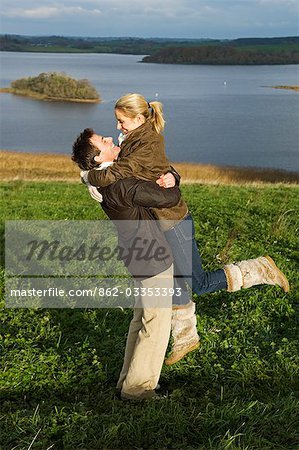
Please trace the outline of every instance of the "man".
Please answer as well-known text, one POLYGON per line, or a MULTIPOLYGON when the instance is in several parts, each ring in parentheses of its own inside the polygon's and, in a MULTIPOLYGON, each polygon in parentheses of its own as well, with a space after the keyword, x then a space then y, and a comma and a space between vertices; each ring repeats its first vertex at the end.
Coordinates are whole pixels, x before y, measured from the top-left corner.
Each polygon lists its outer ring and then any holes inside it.
MULTIPOLYGON (((188 239, 186 243, 186 248, 181 255, 181 247, 182 243, 173 226, 179 221, 176 219, 187 212, 187 206, 182 199, 174 206, 167 208, 161 207, 157 208, 150 202, 151 198, 149 198, 148 206, 152 207, 152 211, 156 220, 158 218, 168 240, 170 238, 169 233, 173 233, 181 243, 175 242, 173 248, 177 251, 174 266, 174 287, 172 319, 172 346, 170 354, 165 361, 166 365, 174 364, 190 352, 199 347, 199 338, 196 325, 197 320, 195 310, 195 304, 190 298, 190 293, 186 283, 184 274, 188 274, 189 282, 192 277, 193 269, 197 268, 192 265, 191 246, 192 242, 188 239), (183 268, 179 270, 178 261, 182 262, 186 255, 186 249, 190 257, 187 265, 182 264, 183 268)), ((84 159, 84 165, 80 167, 85 169, 84 175, 84 181, 88 186, 89 191, 94 200, 101 201, 96 183, 93 187, 89 182, 91 173, 93 173, 93 177, 102 179, 103 174, 107 174, 109 170, 114 170, 115 178, 108 185, 113 182, 131 176, 144 180, 151 180, 165 187, 169 186, 169 176, 174 175, 178 182, 181 176, 169 165, 160 162, 154 170, 150 170, 151 178, 145 177, 146 168, 143 164, 144 171, 140 172, 140 165, 137 158, 129 161, 129 158, 121 158, 122 166, 120 169, 117 163, 111 167, 111 162, 115 155, 110 154, 103 164, 103 159, 98 160, 103 170, 89 170, 94 168, 94 151, 89 152, 88 164, 84 159), (168 174, 161 176, 162 165, 168 174), (131 175, 124 176, 122 170, 128 171, 131 175), (157 181, 155 176, 160 177, 157 181), (164 183, 165 179, 168 183, 164 183)), ((112 138, 108 138, 95 134, 92 129, 86 130, 89 136, 87 146, 98 148, 102 148, 103 145, 107 145, 112 153, 117 149, 117 156, 119 153, 119 148, 114 146, 112 138)), ((82 151, 84 155, 88 153, 84 143, 82 151)), ((191 228, 187 222, 187 232, 190 233, 191 228)), ((104 182, 103 187, 108 186, 104 182)), ((121 151, 123 155, 123 145, 121 151)), ((202 266, 198 265, 198 269, 202 266)))
MULTIPOLYGON (((134 315, 130 325, 122 370, 116 387, 121 389, 121 398, 126 399, 140 400, 155 397, 155 389, 157 385, 169 339, 171 323, 173 284, 173 261, 172 254, 163 232, 161 231, 150 210, 149 205, 159 208, 171 207, 178 203, 181 194, 178 187, 163 189, 153 182, 128 178, 118 181, 100 190, 90 188, 93 197, 101 201, 101 205, 109 218, 115 222, 118 232, 120 246, 129 251, 136 241, 142 240, 143 251, 147 258, 128 262, 124 257, 125 263, 135 279, 137 290, 143 288, 146 294, 139 298, 142 307, 134 308, 134 315), (159 296, 150 296, 151 289, 160 293, 159 289, 164 289, 163 298, 159 296), (157 249, 164 249, 164 254, 157 257, 157 249)), ((96 149, 89 141, 94 131, 86 128, 74 142, 72 159, 85 171, 100 163, 99 170, 112 163, 120 151, 119 147, 114 146, 112 139, 101 137, 96 149)))

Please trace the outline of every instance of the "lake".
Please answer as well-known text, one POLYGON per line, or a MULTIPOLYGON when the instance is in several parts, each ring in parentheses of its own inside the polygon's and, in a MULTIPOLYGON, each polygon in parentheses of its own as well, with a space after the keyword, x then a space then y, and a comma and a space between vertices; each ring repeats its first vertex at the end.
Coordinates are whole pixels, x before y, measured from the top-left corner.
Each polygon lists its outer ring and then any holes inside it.
POLYGON ((127 92, 141 92, 149 101, 157 99, 163 103, 166 121, 165 137, 167 154, 172 161, 182 161, 223 165, 263 167, 299 171, 299 92, 269 88, 273 85, 299 85, 299 66, 293 65, 271 66, 200 66, 146 64, 138 63, 143 57, 134 55, 22 53, 1 52, 0 87, 6 87, 15 79, 27 76, 35 76, 42 72, 62 71, 75 78, 86 78, 96 87, 103 100, 102 104, 90 104, 47 102, 1 93, 1 148, 26 152, 41 152, 70 154, 72 143, 82 129, 92 127, 101 134, 117 137, 113 108, 115 100, 127 92))

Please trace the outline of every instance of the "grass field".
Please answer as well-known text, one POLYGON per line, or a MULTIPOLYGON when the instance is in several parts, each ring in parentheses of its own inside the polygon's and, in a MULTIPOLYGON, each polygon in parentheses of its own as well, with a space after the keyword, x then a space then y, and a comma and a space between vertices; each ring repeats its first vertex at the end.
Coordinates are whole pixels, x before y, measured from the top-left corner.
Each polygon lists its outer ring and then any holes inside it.
MULTIPOLYGON (((1 374, 1 449, 58 449, 131 449, 274 450, 299 448, 299 413, 298 390, 299 349, 298 340, 298 243, 298 187, 282 186, 222 186, 188 184, 181 188, 196 222, 196 236, 206 269, 215 269, 229 262, 269 253, 290 279, 291 293, 285 294, 275 286, 265 286, 230 294, 224 291, 196 298, 198 327, 202 346, 173 367, 163 367, 161 381, 169 392, 168 398, 143 404, 125 404, 116 397, 115 384, 121 367, 127 330, 132 312, 128 310, 64 309, 1 309, 1 343, 3 368, 1 374)), ((67 182, 32 182, 16 180, 1 183, 2 203, 2 219, 81 219, 96 220, 105 216, 81 185, 67 182)), ((1 284, 2 299, 4 287, 4 269, 1 284)))

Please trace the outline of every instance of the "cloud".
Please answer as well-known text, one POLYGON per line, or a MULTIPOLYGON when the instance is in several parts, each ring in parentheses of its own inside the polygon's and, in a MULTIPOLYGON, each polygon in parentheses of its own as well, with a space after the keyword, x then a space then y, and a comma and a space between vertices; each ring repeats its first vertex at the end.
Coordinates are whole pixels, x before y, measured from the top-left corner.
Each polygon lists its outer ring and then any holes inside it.
POLYGON ((105 14, 117 14, 121 15, 115 19, 121 19, 129 15, 134 16, 148 16, 177 17, 181 14, 191 13, 194 8, 185 5, 186 0, 111 0, 93 0, 92 3, 100 8, 105 14))
POLYGON ((151 36, 184 37, 223 37, 257 35, 265 36, 270 34, 289 35, 298 33, 298 0, 60 0, 1 0, 0 8, 2 15, 6 19, 2 26, 3 32, 25 34, 31 33, 77 35, 80 29, 80 35, 91 36, 135 36, 146 37, 151 36))
POLYGON ((259 0, 259 3, 262 5, 267 5, 283 7, 293 7, 298 8, 298 0, 259 0))
POLYGON ((180 18, 189 19, 193 19, 197 17, 206 17, 224 14, 236 8, 240 11, 245 11, 264 8, 270 12, 270 7, 274 6, 283 9, 290 9, 298 7, 298 0, 187 0, 78 0, 64 0, 62 4, 48 0, 43 0, 43 6, 40 6, 40 1, 36 0, 14 0, 14 5, 19 3, 19 7, 11 7, 11 1, 7 0, 2 0, 2 14, 7 17, 14 18, 21 17, 31 19, 50 18, 67 15, 95 15, 104 14, 112 20, 114 15, 120 15, 114 20, 122 20, 122 17, 135 16, 143 16, 145 20, 152 17, 158 17, 172 19, 180 18))
POLYGON ((25 9, 19 8, 14 8, 8 9, 2 14, 5 16, 10 18, 45 19, 49 19, 61 16, 70 15, 99 15, 103 13, 98 9, 86 9, 79 6, 70 6, 58 5, 56 6, 47 6, 32 8, 25 9))
POLYGON ((88 14, 104 14, 112 19, 114 15, 116 20, 122 20, 122 17, 144 16, 144 19, 154 17, 167 18, 194 17, 194 15, 202 14, 212 12, 216 9, 209 5, 208 1, 200 0, 196 3, 185 0, 88 0, 64 0, 62 5, 49 0, 43 0, 43 6, 40 6, 40 2, 36 0, 15 0, 14 4, 19 3, 19 7, 11 7, 11 2, 8 0, 2 0, 2 14, 7 17, 15 18, 19 17, 28 18, 49 18, 73 14, 73 15, 88 14))

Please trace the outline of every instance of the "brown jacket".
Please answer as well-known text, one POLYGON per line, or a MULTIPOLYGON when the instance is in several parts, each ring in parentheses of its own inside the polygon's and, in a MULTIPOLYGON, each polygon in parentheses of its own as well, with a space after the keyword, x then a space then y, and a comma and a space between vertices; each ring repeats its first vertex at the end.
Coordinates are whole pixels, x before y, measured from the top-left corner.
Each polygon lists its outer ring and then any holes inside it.
POLYGON ((100 188, 103 199, 101 206, 108 216, 114 223, 118 231, 119 246, 122 251, 120 255, 128 269, 134 277, 145 279, 156 275, 168 269, 172 263, 173 259, 171 251, 165 237, 148 207, 149 204, 159 207, 170 207, 176 204, 180 197, 180 192, 178 186, 168 189, 163 189, 153 182, 141 180, 134 178, 127 178, 118 181, 106 187, 100 188))
MULTIPOLYGON (((102 187, 107 186, 121 179, 134 176, 133 177, 144 180, 156 181, 159 176, 168 172, 171 167, 169 162, 165 154, 164 143, 164 139, 162 135, 155 132, 150 122, 147 121, 142 125, 128 134, 121 146, 121 150, 118 161, 106 169, 101 171, 93 169, 89 171, 88 179, 89 183, 95 186, 102 187)), ((176 223, 184 218, 188 211, 187 205, 181 197, 178 204, 170 208, 153 209, 155 216, 159 219, 164 230, 170 228, 176 223)))

